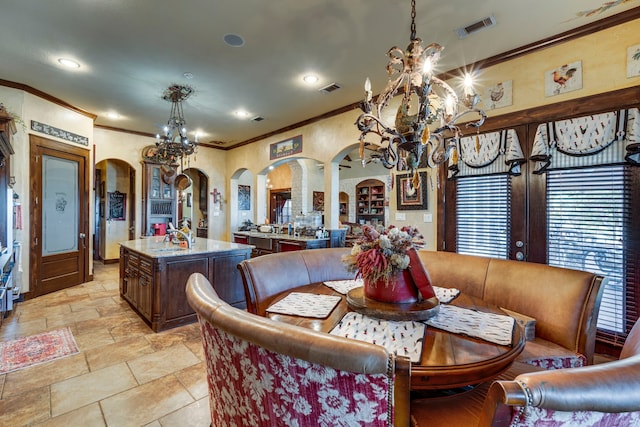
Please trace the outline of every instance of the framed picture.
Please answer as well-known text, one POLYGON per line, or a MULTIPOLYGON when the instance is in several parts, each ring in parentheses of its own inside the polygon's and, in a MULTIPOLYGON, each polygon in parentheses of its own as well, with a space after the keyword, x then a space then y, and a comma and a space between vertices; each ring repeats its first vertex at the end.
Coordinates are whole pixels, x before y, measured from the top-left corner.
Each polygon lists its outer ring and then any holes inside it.
POLYGON ((107 197, 108 201, 108 219, 119 221, 124 221, 126 218, 126 193, 122 193, 118 191, 113 192, 109 192, 107 197))
POLYGON ((513 84, 512 80, 507 80, 509 81, 498 82, 491 86, 486 88, 484 97, 483 98, 484 105, 486 110, 490 110, 504 107, 512 105, 512 94, 513 90, 512 88, 513 84))
POLYGON ((582 88, 582 61, 576 61, 572 63, 562 65, 554 69, 545 72, 545 96, 549 97, 563 93, 577 90, 582 88))
POLYGON ((426 172, 420 172, 418 173, 420 184, 419 188, 413 188, 412 184, 413 176, 412 174, 400 175, 396 175, 396 190, 397 210, 422 210, 427 209, 427 176, 426 172))
POLYGON ((250 197, 251 191, 249 185, 238 185, 238 210, 250 210, 250 197))
POLYGON ((313 210, 316 211, 324 211, 324 192, 314 191, 313 192, 313 210))
POLYGON ((638 45, 631 46, 627 48, 627 78, 635 77, 640 75, 640 44, 636 44, 638 45))

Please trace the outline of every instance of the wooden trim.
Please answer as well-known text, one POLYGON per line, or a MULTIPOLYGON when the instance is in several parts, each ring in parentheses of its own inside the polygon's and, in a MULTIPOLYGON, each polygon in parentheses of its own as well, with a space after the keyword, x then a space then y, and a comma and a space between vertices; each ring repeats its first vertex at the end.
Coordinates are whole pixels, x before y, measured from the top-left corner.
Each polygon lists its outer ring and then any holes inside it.
POLYGON ((640 7, 636 7, 609 17, 581 26, 553 36, 531 43, 467 65, 463 67, 443 73, 440 78, 448 79, 461 76, 469 70, 477 70, 487 68, 493 66, 539 51, 604 30, 635 20, 640 18, 640 7))
POLYGON ((78 108, 62 100, 30 86, 19 83, 14 82, 0 79, 0 86, 8 87, 24 91, 53 103, 60 106, 71 110, 84 116, 91 118, 94 122, 98 116, 78 108))

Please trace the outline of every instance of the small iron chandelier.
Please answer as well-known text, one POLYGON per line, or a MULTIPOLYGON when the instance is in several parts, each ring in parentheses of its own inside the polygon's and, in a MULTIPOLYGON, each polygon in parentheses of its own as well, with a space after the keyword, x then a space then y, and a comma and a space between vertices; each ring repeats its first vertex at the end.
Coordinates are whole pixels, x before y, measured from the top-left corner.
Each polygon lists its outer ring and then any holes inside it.
POLYGON ((363 167, 370 162, 378 162, 387 168, 409 169, 414 175, 412 182, 415 187, 421 185, 416 171, 425 148, 429 150, 426 154, 427 166, 434 168, 446 161, 451 153, 457 150, 458 141, 462 133, 456 123, 462 116, 474 112, 480 114, 480 119, 465 125, 479 128, 486 118, 485 112, 475 107, 480 97, 473 92, 471 78, 468 74, 465 80, 465 97, 461 100, 465 110, 459 112, 460 101, 454 90, 445 82, 432 74, 443 47, 435 42, 423 48, 421 39, 416 37, 415 20, 415 0, 411 0, 411 31, 410 42, 405 52, 394 45, 388 52, 389 61, 387 65, 388 79, 386 87, 377 97, 376 102, 372 100, 371 84, 368 77, 365 82, 365 99, 360 105, 363 112, 357 119, 356 124, 361 133, 359 151, 363 167), (401 91, 403 95, 395 117, 394 127, 386 126, 382 120, 382 113, 390 101, 401 91), (367 149, 373 152, 370 156, 364 156, 367 149), (431 130, 430 125, 436 129, 431 130))
POLYGON ((163 129, 163 135, 156 134, 156 145, 158 149, 158 157, 168 164, 174 164, 179 158, 181 163, 184 159, 197 151, 198 140, 197 133, 194 140, 190 141, 187 134, 186 123, 183 112, 182 103, 185 100, 193 93, 193 88, 186 85, 173 84, 164 91, 162 98, 167 101, 171 102, 171 107, 170 116, 166 126, 163 129))

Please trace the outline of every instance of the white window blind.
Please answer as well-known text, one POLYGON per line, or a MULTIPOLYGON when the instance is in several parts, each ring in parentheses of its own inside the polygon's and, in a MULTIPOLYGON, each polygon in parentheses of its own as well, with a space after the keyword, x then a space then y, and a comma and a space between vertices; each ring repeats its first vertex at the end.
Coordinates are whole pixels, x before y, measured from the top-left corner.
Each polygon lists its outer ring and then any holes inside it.
POLYGON ((600 274, 608 278, 608 283, 605 288, 598 319, 599 338, 615 343, 619 342, 618 335, 626 336, 626 326, 637 318, 632 286, 635 274, 632 270, 635 263, 629 259, 630 253, 625 244, 631 227, 630 196, 630 175, 628 165, 611 166, 552 171, 547 172, 547 253, 549 265, 578 269, 600 274))
POLYGON ((456 239, 457 253, 507 259, 509 245, 511 190, 511 177, 506 174, 495 175, 463 177, 456 180, 456 239))

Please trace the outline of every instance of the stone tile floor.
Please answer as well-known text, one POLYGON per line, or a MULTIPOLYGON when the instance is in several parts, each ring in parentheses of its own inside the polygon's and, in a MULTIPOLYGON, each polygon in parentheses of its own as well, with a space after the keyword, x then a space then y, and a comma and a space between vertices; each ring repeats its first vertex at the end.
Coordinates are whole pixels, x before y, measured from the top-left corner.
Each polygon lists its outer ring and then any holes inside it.
POLYGON ((0 426, 90 426, 144 426, 155 427, 178 426, 209 426, 210 422, 206 371, 199 333, 196 323, 155 334, 118 295, 118 264, 94 263, 94 281, 19 303, 0 328, 0 339, 7 340, 69 326, 80 349, 80 354, 6 374, 0 375, 0 426))

